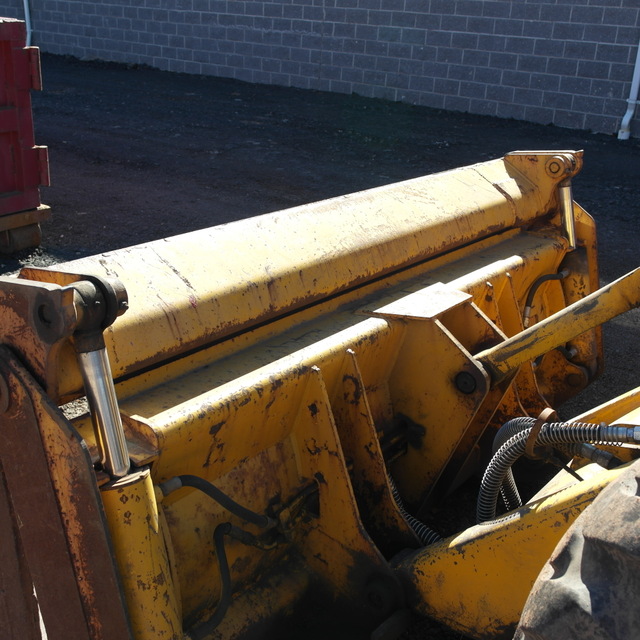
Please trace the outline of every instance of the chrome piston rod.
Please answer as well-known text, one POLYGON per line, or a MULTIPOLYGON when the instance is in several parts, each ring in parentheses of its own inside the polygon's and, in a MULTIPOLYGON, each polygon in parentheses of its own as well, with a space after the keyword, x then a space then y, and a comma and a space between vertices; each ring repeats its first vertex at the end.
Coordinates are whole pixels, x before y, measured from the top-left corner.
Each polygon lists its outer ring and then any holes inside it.
POLYGON ((561 207, 562 222, 569 245, 567 249, 574 250, 577 246, 577 239, 575 225, 575 218, 573 200, 571 179, 569 178, 559 184, 560 207, 561 207))
POLYGON ((96 441, 100 454, 100 461, 105 471, 114 479, 126 476, 130 469, 130 461, 110 365, 103 334, 104 329, 112 324, 116 317, 125 312, 128 306, 126 291, 120 281, 102 279, 85 275, 86 280, 73 283, 74 303, 78 321, 74 337, 74 344, 94 427, 96 441))
POLYGON ((120 415, 107 352, 105 348, 77 354, 92 417, 97 443, 100 453, 100 461, 106 472, 116 479, 128 475, 130 463, 124 431, 120 415))

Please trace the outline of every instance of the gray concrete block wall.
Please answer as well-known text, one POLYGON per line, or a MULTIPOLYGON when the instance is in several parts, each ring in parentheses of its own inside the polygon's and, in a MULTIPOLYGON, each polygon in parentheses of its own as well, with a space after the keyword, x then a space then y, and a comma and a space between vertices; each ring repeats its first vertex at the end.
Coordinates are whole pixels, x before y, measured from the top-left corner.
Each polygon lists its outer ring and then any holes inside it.
MULTIPOLYGON (((435 107, 609 133, 615 133, 625 112, 640 32, 640 2, 633 0, 143 0, 107 0, 100 2, 73 0, 31 0, 33 42, 47 52, 154 66, 163 70, 236 78, 244 81, 350 93, 435 107)), ((22 17, 23 9, 21 0, 0 0, 0 15, 22 17)))

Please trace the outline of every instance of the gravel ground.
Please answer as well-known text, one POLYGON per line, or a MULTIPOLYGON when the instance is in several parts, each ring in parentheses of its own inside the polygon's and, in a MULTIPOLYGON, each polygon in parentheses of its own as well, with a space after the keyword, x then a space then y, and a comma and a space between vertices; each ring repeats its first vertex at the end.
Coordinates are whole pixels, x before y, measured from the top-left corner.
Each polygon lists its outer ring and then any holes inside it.
MULTIPOLYGON (((44 92, 33 95, 36 141, 50 148, 52 186, 42 190, 42 200, 53 208, 52 220, 43 225, 43 242, 40 249, 0 260, 0 272, 12 272, 22 264, 44 264, 89 255, 362 189, 498 157, 515 149, 585 149, 585 169, 574 182, 574 196, 598 220, 602 280, 607 283, 640 263, 636 232, 640 218, 640 140, 619 141, 613 137, 479 116, 447 112, 358 97, 248 84, 229 80, 167 73, 145 68, 84 62, 62 57, 43 55, 44 92)), ((607 355, 605 375, 564 410, 569 416, 639 384, 635 361, 639 315, 634 312, 609 324, 605 334, 607 355)), ((422 627, 411 636, 436 632, 439 638, 460 638, 422 627)))

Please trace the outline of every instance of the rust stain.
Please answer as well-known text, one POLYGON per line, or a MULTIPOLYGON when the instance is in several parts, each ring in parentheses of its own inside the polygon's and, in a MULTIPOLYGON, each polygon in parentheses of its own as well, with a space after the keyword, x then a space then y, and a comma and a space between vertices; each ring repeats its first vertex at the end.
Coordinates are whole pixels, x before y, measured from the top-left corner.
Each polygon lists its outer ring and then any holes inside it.
POLYGON ((265 410, 264 408, 265 414, 269 410, 276 400, 276 396, 272 394, 269 401, 268 402, 265 406, 265 410))
MULTIPOLYGON (((203 462, 203 468, 208 468, 211 464, 212 458, 215 453, 221 453, 224 448, 224 442, 219 442, 215 441, 210 445, 204 464, 203 462)), ((221 461, 225 460, 222 457, 221 461)))
POLYGON ((269 379, 271 386, 271 388, 272 392, 276 390, 284 385, 284 382, 282 378, 274 375, 272 375, 269 379))
POLYGON ((353 386, 353 390, 346 389, 343 395, 344 400, 354 405, 358 405, 362 397, 362 390, 360 382, 357 377, 349 374, 343 375, 343 383, 351 382, 353 386))
POLYGON ((150 589, 150 586, 143 580, 138 578, 137 582, 137 586, 140 591, 146 591, 150 589))
POLYGON ((310 439, 306 440, 305 444, 308 452, 312 455, 317 455, 321 453, 324 449, 323 447, 319 447, 316 442, 315 437, 310 439))
POLYGON ((152 584, 156 585, 157 586, 161 586, 165 584, 166 583, 166 579, 164 573, 165 572, 161 572, 151 579, 152 584))
POLYGON ((223 421, 216 423, 210 427, 209 432, 210 435, 215 436, 225 424, 226 422, 224 419, 223 421))
MULTIPOLYGON (((364 449, 367 453, 369 457, 372 461, 378 461, 378 451, 376 445, 372 442, 368 442, 364 447, 364 449)), ((365 417, 366 417, 366 414, 361 414, 365 417)))
POLYGON ((246 405, 250 403, 252 399, 250 395, 247 395, 247 396, 241 399, 238 403, 238 407, 241 407, 246 405))

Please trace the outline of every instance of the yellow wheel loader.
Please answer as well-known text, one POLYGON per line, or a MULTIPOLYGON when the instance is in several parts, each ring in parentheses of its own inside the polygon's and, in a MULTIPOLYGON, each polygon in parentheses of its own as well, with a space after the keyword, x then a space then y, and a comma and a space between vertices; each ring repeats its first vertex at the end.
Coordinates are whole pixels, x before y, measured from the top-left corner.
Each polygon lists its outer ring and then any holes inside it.
POLYGON ((637 530, 636 463, 640 433, 640 391, 633 391, 569 422, 559 420, 553 409, 588 385, 603 368, 600 324, 640 303, 640 270, 599 289, 594 220, 572 199, 571 182, 582 166, 581 151, 513 151, 504 158, 45 268, 23 268, 18 277, 0 277, 0 635, 5 638, 64 640, 195 640, 267 638, 398 638, 419 619, 433 618, 468 638, 592 638, 605 629, 628 639, 640 633, 634 611, 616 621, 619 606, 635 610, 632 557, 637 530), (519 459, 546 477, 531 495, 520 495, 519 459), (478 500, 466 500, 471 485, 478 500))

